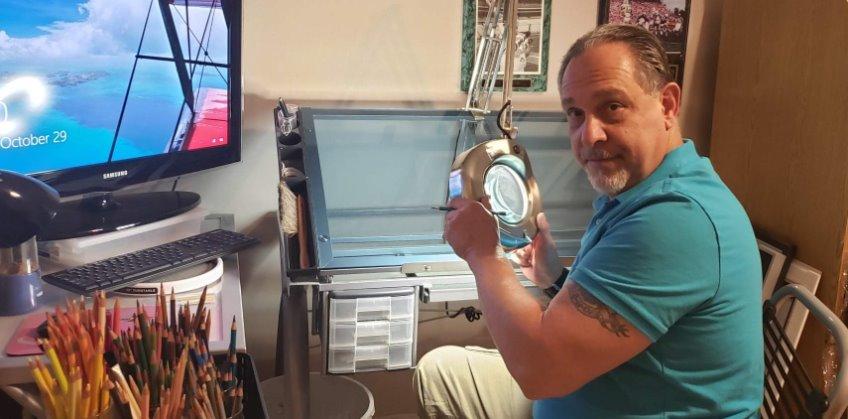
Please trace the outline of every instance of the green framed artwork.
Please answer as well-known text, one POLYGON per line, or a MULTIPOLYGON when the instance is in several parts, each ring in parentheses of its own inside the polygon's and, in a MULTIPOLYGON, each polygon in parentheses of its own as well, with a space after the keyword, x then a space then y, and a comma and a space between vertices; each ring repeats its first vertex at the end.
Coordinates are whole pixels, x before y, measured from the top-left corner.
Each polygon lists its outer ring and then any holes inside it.
MULTIPOLYGON (((547 85, 551 0, 518 0, 518 19, 513 78, 513 91, 524 91, 539 92, 546 91, 547 85)), ((490 0, 463 0, 462 50, 461 67, 461 90, 467 92, 472 74, 477 46, 489 8, 490 0)), ((495 84, 498 88, 502 87, 502 80, 500 77, 495 84)))

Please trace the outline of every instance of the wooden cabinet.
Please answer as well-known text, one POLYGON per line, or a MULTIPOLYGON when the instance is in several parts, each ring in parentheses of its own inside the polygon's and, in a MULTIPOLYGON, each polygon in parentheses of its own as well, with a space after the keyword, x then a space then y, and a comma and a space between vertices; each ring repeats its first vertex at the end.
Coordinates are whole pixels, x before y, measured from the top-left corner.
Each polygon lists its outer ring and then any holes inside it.
MULTIPOLYGON (((848 216, 848 3, 844 0, 732 0, 724 3, 718 63, 710 155, 719 174, 744 205, 754 225, 773 237, 797 245, 797 259, 823 271, 818 297, 835 312, 844 316, 846 278, 848 274, 848 248, 845 241, 848 216)), ((823 360, 826 352, 826 332, 815 322, 809 320, 799 347, 800 358, 815 382, 821 385, 823 360)))

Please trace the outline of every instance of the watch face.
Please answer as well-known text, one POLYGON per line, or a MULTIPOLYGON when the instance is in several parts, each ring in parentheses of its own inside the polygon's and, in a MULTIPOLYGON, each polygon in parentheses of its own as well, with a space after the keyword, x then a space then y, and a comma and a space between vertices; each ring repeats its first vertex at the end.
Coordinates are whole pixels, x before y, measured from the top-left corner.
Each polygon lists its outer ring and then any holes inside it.
POLYGON ((490 202, 493 212, 502 213, 498 217, 504 222, 511 224, 518 224, 526 217, 529 207, 528 193, 523 176, 510 166, 499 164, 493 164, 486 173, 484 180, 484 190, 490 198, 490 202))

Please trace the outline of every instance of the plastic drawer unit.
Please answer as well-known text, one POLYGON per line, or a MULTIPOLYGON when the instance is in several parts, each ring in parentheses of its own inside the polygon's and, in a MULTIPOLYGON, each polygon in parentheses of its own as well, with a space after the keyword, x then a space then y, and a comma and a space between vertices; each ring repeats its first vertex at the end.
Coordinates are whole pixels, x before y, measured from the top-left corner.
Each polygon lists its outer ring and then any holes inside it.
POLYGON ((350 373, 366 371, 403 369, 412 367, 416 343, 416 325, 417 301, 415 287, 404 287, 392 289, 372 289, 329 292, 329 313, 326 331, 327 373, 350 373))

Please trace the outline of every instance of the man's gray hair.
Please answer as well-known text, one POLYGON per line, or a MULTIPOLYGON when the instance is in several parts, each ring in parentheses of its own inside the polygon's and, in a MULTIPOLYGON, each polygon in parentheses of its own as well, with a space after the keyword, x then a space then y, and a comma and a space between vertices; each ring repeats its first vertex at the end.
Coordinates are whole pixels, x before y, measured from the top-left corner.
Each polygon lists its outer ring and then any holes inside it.
POLYGON ((641 26, 618 24, 605 24, 597 27, 579 38, 570 48, 564 57, 558 76, 558 88, 561 88, 565 71, 569 63, 575 58, 593 46, 610 43, 622 43, 628 46, 639 68, 641 77, 641 85, 646 92, 654 93, 667 83, 673 81, 670 70, 665 50, 658 38, 641 26))

